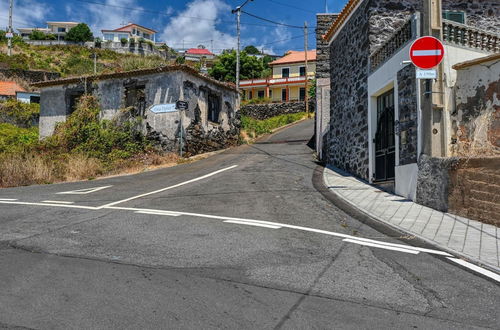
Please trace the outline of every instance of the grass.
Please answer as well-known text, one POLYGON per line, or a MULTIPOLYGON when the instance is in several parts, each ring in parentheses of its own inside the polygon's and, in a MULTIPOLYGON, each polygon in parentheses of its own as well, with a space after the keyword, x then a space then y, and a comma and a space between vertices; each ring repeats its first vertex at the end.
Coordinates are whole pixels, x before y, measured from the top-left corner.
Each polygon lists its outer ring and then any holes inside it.
POLYGON ((303 112, 297 113, 280 115, 263 120, 257 120, 247 116, 242 116, 241 120, 242 124, 242 139, 247 141, 255 138, 261 135, 265 134, 270 133, 275 129, 286 125, 305 118, 307 117, 307 113, 303 112))
MULTIPOLYGON (((83 96, 76 109, 65 122, 58 125, 54 135, 39 142, 37 127, 22 128, 10 123, 0 123, 0 187, 11 187, 15 186, 92 179, 102 175, 109 175, 135 172, 166 165, 175 165, 179 159, 177 155, 168 153, 163 153, 154 149, 146 138, 141 132, 141 124, 139 120, 132 120, 121 123, 99 119, 100 110, 96 99, 92 96, 83 96)), ((32 108, 19 108, 18 118, 24 118, 31 113, 32 108)), ((17 106, 12 104, 13 109, 17 106)))
POLYGON ((97 55, 97 74, 109 73, 157 67, 163 65, 169 64, 166 60, 159 56, 142 56, 134 54, 120 54, 111 50, 98 48, 92 49, 83 46, 75 45, 67 45, 35 46, 20 42, 14 44, 13 55, 9 57, 6 54, 6 43, 0 41, 0 61, 6 68, 30 70, 46 70, 60 73, 64 77, 76 76, 94 73, 94 63, 92 57, 95 51, 97 55))

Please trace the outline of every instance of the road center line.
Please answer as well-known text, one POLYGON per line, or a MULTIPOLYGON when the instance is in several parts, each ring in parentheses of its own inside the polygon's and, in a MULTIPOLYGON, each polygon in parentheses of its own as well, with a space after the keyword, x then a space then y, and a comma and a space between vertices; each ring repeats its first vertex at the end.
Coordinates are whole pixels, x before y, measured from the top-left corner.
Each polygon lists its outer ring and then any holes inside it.
POLYGON ((220 173, 234 168, 238 166, 239 165, 232 165, 232 166, 218 170, 202 176, 183 182, 164 188, 154 191, 142 194, 118 201, 103 205, 97 208, 106 208, 112 206, 132 200, 143 197, 158 193, 175 188, 195 182, 201 180, 205 179, 212 176, 220 173))
POLYGON ((418 254, 421 252, 404 248, 395 247, 381 244, 378 244, 367 242, 362 241, 354 239, 350 239, 346 238, 348 239, 343 239, 343 241, 352 243, 360 245, 374 247, 384 249, 391 250, 408 253, 413 254, 418 254))
POLYGON ((4 198, 0 198, 0 201, 16 201, 19 199, 14 199, 4 198))
POLYGON ((224 223, 228 223, 245 225, 262 227, 266 228, 275 229, 279 229, 283 227, 278 226, 263 224, 253 222, 234 220, 225 220, 224 223))
POLYGON ((480 267, 461 259, 449 257, 446 258, 460 265, 470 269, 481 274, 490 278, 498 282, 500 282, 500 275, 497 274, 493 272, 480 267))
POLYGON ((137 211, 134 213, 143 214, 159 215, 174 216, 180 216, 180 214, 175 213, 171 212, 147 211, 137 211))
POLYGON ((49 200, 45 200, 41 202, 44 203, 49 203, 64 204, 72 204, 75 202, 65 201, 55 201, 49 200))
POLYGON ((82 209, 95 210, 99 210, 99 208, 90 206, 72 205, 63 204, 51 203, 46 203, 28 202, 8 201, 4 201, 0 200, 1 205, 2 204, 8 204, 23 205, 44 206, 51 206, 58 207, 73 208, 82 209))

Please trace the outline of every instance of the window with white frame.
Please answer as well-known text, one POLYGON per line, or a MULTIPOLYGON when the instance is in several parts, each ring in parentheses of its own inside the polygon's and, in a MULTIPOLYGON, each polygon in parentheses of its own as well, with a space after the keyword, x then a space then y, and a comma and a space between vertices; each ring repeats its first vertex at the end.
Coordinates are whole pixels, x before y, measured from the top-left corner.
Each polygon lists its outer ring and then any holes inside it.
POLYGON ((299 76, 304 77, 302 76, 306 76, 306 70, 305 66, 300 66, 299 69, 299 76))
POLYGON ((128 34, 120 33, 122 34, 118 34, 118 39, 128 39, 129 37, 129 35, 128 34))
POLYGON ((110 33, 104 33, 103 36, 104 40, 109 41, 113 41, 114 39, 114 34, 110 33))
POLYGON ((282 73, 282 78, 288 78, 290 74, 290 69, 288 68, 283 68, 281 69, 282 73))

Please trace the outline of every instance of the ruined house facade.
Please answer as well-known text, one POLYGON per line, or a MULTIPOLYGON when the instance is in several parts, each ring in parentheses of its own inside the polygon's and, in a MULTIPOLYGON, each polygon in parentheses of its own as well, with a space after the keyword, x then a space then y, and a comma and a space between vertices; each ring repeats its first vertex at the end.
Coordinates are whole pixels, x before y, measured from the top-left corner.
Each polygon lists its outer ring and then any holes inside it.
POLYGON ((120 115, 123 109, 128 109, 135 116, 143 118, 143 132, 153 139, 167 151, 177 151, 181 136, 181 121, 182 125, 183 140, 186 150, 191 154, 218 149, 236 143, 239 132, 239 122, 237 116, 238 103, 237 92, 234 86, 220 82, 200 74, 190 67, 184 66, 167 66, 158 68, 75 78, 62 79, 33 84, 41 90, 40 115, 39 131, 41 139, 53 134, 56 124, 64 121, 74 110, 79 97, 87 92, 96 96, 100 103, 102 119, 113 119, 120 115), (176 111, 174 104, 179 100, 188 102, 188 110, 176 111))
POLYGON ((329 123, 323 143, 323 160, 328 164, 345 170, 364 180, 393 188, 397 194, 425 204, 443 210, 447 209, 447 190, 439 187, 448 187, 445 177, 436 178, 435 174, 445 171, 446 162, 440 163, 444 168, 434 171, 418 171, 429 166, 423 162, 429 158, 423 157, 426 138, 435 134, 443 141, 439 157, 454 157, 456 137, 452 128, 452 114, 455 108, 454 89, 458 73, 451 67, 458 63, 487 56, 499 51, 500 9, 496 0, 441 0, 441 9, 443 13, 442 34, 446 55, 442 65, 443 76, 442 109, 435 111, 434 123, 427 125, 421 113, 426 95, 431 95, 423 82, 416 79, 415 66, 403 62, 409 60, 409 48, 414 40, 423 35, 423 26, 426 18, 424 0, 350 0, 323 37, 329 44, 330 76, 330 113, 321 118, 329 123))

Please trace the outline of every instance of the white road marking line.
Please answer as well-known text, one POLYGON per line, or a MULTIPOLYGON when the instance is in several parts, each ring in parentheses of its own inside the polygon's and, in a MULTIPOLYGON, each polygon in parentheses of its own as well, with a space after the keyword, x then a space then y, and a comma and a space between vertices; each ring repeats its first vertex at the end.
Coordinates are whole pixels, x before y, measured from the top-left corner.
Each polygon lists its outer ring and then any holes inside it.
POLYGON ((441 54, 441 50, 439 49, 435 49, 431 50, 414 50, 413 52, 413 56, 440 56, 441 54))
POLYGON ((408 253, 413 254, 419 254, 420 252, 418 251, 407 249, 390 246, 381 244, 377 244, 353 239, 349 239, 347 238, 342 240, 345 242, 348 242, 361 245, 366 246, 374 247, 384 249, 391 250, 408 253))
POLYGON ((72 205, 48 203, 41 203, 27 202, 7 201, 0 201, 1 204, 5 204, 24 205, 45 206, 63 207, 68 208, 88 209, 91 210, 99 210, 99 208, 95 207, 88 206, 72 205))
POLYGON ((279 229, 283 227, 278 226, 263 224, 251 222, 235 220, 225 220, 224 223, 240 224, 244 225, 255 226, 273 229, 279 229))
POLYGON ((450 257, 446 258, 456 263, 488 277, 498 282, 500 282, 500 275, 473 264, 461 259, 450 257))
POLYGON ((352 240, 355 243, 364 245, 373 244, 383 248, 406 252, 416 254, 419 252, 423 252, 442 255, 450 255, 445 252, 437 250, 420 248, 416 247, 373 240, 345 234, 307 227, 285 224, 281 223, 241 218, 220 216, 205 214, 164 210, 125 207, 107 206, 96 207, 72 205, 19 202, 4 202, 0 201, 0 203, 10 204, 33 205, 64 207, 88 209, 92 210, 109 209, 132 211, 139 213, 172 216, 177 216, 181 215, 228 221, 236 221, 241 224, 251 224, 265 226, 286 228, 316 233, 352 240))
POLYGON ((447 252, 436 250, 423 248, 400 244, 391 243, 364 238, 358 237, 354 237, 353 239, 365 242, 371 242, 371 243, 384 245, 396 247, 423 252, 440 255, 447 256, 453 256, 447 252))
POLYGON ((41 202, 44 203, 49 203, 64 204, 72 204, 75 202, 65 201, 57 201, 49 200, 45 200, 41 202))
POLYGON ((171 212, 147 211, 137 211, 134 213, 143 214, 161 215, 172 216, 180 216, 180 214, 175 213, 171 212))
POLYGON ((122 203, 139 198, 147 196, 168 190, 182 186, 188 184, 210 177, 217 174, 234 168, 238 166, 239 165, 232 165, 232 166, 218 170, 202 176, 177 184, 164 188, 154 191, 142 194, 125 199, 107 204, 101 206, 98 208, 107 208, 107 207, 122 203))
POLYGON ((56 194, 87 194, 99 191, 113 186, 111 185, 107 186, 88 188, 76 190, 71 191, 59 192, 56 194))
POLYGON ((4 198, 0 198, 0 201, 15 201, 19 199, 14 199, 4 198))

